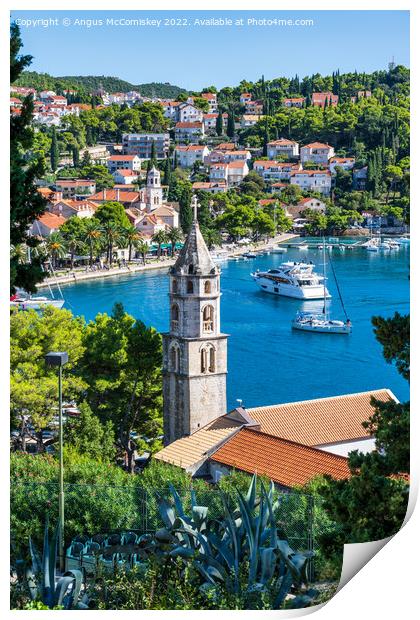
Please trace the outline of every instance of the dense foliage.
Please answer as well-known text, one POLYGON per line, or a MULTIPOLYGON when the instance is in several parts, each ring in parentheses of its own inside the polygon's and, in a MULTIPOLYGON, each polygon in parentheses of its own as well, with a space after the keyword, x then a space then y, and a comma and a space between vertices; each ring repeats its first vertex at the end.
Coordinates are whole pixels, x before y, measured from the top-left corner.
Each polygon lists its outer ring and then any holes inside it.
MULTIPOLYGON (((44 275, 42 269, 42 255, 35 251, 39 243, 33 238, 29 238, 27 232, 28 228, 36 217, 42 214, 46 208, 46 202, 38 192, 35 182, 43 173, 45 169, 45 162, 42 155, 38 153, 32 153, 34 142, 34 132, 31 126, 32 122, 33 104, 31 97, 26 97, 23 103, 19 116, 10 115, 10 241, 11 245, 10 260, 10 284, 11 292, 15 291, 16 287, 21 287, 30 292, 36 292, 36 283, 42 281, 44 275), (31 262, 27 262, 19 250, 24 243, 32 249, 31 262)), ((23 69, 30 64, 32 57, 28 55, 19 55, 19 51, 22 45, 19 28, 12 23, 10 37, 10 78, 11 84, 16 83, 23 69)))
MULTIPOLYGON (((324 538, 324 549, 327 554, 331 554, 340 549, 344 543, 364 542, 383 538, 397 533, 404 520, 408 501, 409 487, 407 476, 410 467, 409 456, 409 403, 383 402, 373 399, 375 412, 363 426, 375 437, 376 451, 366 454, 356 451, 349 454, 349 464, 352 475, 348 480, 337 481, 329 479, 319 491, 324 498, 327 512, 336 525, 335 529, 324 538)), ((407 378, 409 370, 409 316, 403 317, 396 313, 393 318, 385 319, 376 316, 372 321, 376 327, 376 336, 383 346, 386 360, 395 362, 400 373, 407 378)))
POLYGON ((108 92, 123 92, 136 91, 145 97, 154 97, 174 99, 181 93, 185 93, 184 89, 172 85, 168 83, 150 83, 134 85, 126 81, 119 78, 106 76, 66 76, 54 77, 46 73, 40 73, 32 71, 24 71, 16 83, 17 86, 33 87, 37 90, 52 90, 58 93, 68 89, 78 90, 82 93, 90 94, 95 91, 102 89, 108 92))

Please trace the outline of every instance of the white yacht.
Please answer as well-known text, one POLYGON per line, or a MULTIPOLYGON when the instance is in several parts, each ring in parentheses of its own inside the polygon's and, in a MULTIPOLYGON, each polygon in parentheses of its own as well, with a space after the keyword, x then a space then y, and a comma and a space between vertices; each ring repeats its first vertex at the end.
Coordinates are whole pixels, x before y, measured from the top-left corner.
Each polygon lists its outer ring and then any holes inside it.
MULTIPOLYGON (((291 297, 299 299, 320 299, 324 297, 324 277, 313 272, 314 263, 297 262, 289 261, 283 263, 278 267, 265 272, 256 271, 250 274, 254 280, 260 287, 263 291, 283 296, 291 297)), ((326 295, 329 299, 330 295, 326 289, 326 295)))
POLYGON ((28 309, 40 310, 48 306, 53 306, 60 309, 64 306, 65 300, 63 299, 56 299, 43 296, 17 295, 15 295, 10 298, 10 307, 16 307, 20 310, 30 310, 28 309))

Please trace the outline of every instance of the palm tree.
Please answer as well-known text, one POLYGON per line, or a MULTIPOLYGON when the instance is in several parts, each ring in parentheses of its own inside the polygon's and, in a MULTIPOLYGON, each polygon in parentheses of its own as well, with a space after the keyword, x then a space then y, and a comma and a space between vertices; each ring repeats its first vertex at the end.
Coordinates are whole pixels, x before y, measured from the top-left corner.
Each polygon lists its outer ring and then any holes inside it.
POLYGON ((161 246, 168 241, 168 236, 165 230, 158 230, 152 237, 152 241, 158 244, 158 252, 157 254, 159 258, 161 255, 161 246))
POLYGON ((57 259, 66 257, 67 251, 67 247, 64 238, 61 233, 57 232, 53 232, 45 241, 45 246, 48 253, 52 261, 53 267, 55 268, 57 264, 57 259))
POLYGON ((214 245, 219 245, 221 241, 221 237, 220 232, 214 229, 205 229, 203 232, 203 236, 207 245, 210 250, 214 245))
POLYGON ((86 247, 84 240, 79 236, 75 234, 71 234, 66 237, 66 242, 69 253, 70 253, 71 269, 73 269, 74 265, 74 258, 77 253, 85 251, 86 247))
POLYGON ((123 236, 126 243, 128 243, 129 255, 128 260, 131 261, 132 257, 132 249, 137 246, 137 244, 141 237, 141 235, 137 228, 133 224, 123 229, 123 236))
POLYGON ((176 244, 183 240, 183 235, 181 229, 177 227, 171 227, 168 232, 167 234, 167 238, 168 240, 171 244, 171 256, 173 257, 175 252, 176 244))
POLYGON ((90 218, 86 220, 85 228, 86 232, 85 242, 89 245, 89 263, 91 267, 93 263, 93 257, 94 247, 101 237, 103 233, 103 229, 101 227, 99 221, 95 218, 90 218))
POLYGON ((120 226, 119 226, 110 220, 103 225, 104 237, 106 241, 107 259, 108 264, 111 265, 113 257, 113 250, 114 246, 120 244, 122 241, 122 230, 120 226))
POLYGON ((138 253, 139 251, 142 256, 144 266, 146 263, 146 255, 150 249, 148 243, 142 239, 137 243, 137 247, 138 253))

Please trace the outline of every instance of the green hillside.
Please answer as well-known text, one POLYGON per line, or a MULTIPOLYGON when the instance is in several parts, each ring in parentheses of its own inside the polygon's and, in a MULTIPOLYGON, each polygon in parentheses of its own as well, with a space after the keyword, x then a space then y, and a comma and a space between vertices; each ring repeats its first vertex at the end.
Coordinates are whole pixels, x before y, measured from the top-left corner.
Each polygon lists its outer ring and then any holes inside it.
POLYGON ((108 92, 127 92, 132 90, 136 90, 146 97, 175 98, 180 94, 186 92, 185 90, 168 83, 152 83, 135 85, 116 77, 102 76, 61 76, 55 77, 45 73, 41 73, 26 71, 21 76, 15 83, 18 86, 33 87, 38 90, 50 90, 59 91, 67 89, 81 90, 90 93, 100 88, 108 92))

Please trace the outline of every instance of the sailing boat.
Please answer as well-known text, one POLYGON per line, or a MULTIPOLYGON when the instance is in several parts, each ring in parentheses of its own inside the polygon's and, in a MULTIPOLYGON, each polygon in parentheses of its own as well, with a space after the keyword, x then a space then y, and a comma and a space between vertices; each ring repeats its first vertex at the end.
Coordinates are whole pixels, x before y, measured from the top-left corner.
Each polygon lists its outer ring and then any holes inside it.
POLYGON ((318 314, 303 312, 298 312, 292 323, 292 329, 321 333, 340 334, 347 334, 351 333, 352 327, 351 322, 347 315, 336 277, 330 254, 329 258, 340 299, 346 319, 346 321, 336 320, 330 319, 327 309, 326 271, 325 237, 323 240, 323 276, 324 302, 322 314, 318 314))
MULTIPOLYGON (((61 289, 56 278, 56 284, 60 297, 56 298, 49 282, 47 280, 47 285, 51 296, 50 297, 39 295, 34 296, 29 294, 22 290, 18 290, 15 294, 10 297, 10 307, 16 307, 20 310, 27 310, 32 309, 37 310, 41 310, 48 306, 52 306, 61 309, 65 302, 61 289)), ((50 269, 55 277, 55 274, 51 262, 50 260, 50 269)), ((28 259, 30 263, 30 249, 28 246, 28 259)), ((44 272, 44 267, 41 268, 44 272)))

